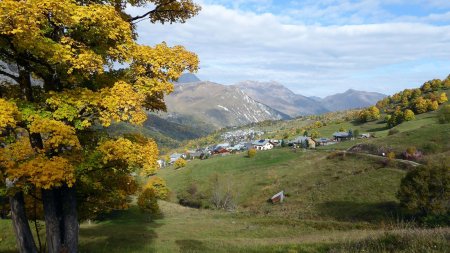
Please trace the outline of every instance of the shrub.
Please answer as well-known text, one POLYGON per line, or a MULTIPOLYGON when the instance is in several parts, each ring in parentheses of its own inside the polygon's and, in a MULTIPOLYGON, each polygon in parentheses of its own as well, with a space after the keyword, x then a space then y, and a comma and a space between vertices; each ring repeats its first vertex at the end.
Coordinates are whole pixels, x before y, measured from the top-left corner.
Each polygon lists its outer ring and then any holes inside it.
POLYGON ((390 129, 388 132, 389 137, 391 135, 392 135, 396 134, 400 132, 398 129, 390 129))
POLYGON ((145 189, 138 197, 137 203, 140 210, 147 213, 154 215, 161 213, 160 212, 159 207, 157 202, 157 198, 154 190, 152 189, 145 189))
POLYGON ((174 164, 176 170, 177 169, 178 169, 186 166, 187 162, 182 158, 178 158, 180 159, 176 160, 174 164))
MULTIPOLYGON (((224 181, 223 179, 219 179, 219 175, 215 175, 212 180, 213 182, 211 196, 211 204, 217 209, 232 210, 236 209, 235 196, 233 189, 233 185, 229 182, 231 181, 224 181)), ((230 179, 227 176, 226 180, 230 179)))
POLYGON ((386 156, 388 160, 392 160, 396 158, 396 154, 393 152, 388 152, 386 156))
POLYGON ((415 147, 408 147, 402 154, 403 158, 409 160, 420 160, 418 159, 422 158, 423 154, 420 150, 419 152, 415 147))
POLYGON ((403 117, 404 121, 410 121, 415 119, 415 115, 413 111, 409 109, 408 109, 406 110, 405 111, 403 117))
POLYGON ((397 194, 401 206, 406 213, 419 217, 449 215, 450 213, 450 205, 449 201, 450 197, 450 171, 448 165, 445 163, 437 165, 430 165, 418 167, 412 170, 402 179, 400 188, 397 194))
POLYGON ((379 109, 375 106, 372 106, 360 112, 358 117, 361 122, 366 122, 370 121, 377 120, 380 118, 380 113, 379 109))
POLYGON ((256 149, 252 149, 254 148, 250 149, 247 151, 247 157, 251 158, 255 157, 257 152, 256 149))
POLYGON ((192 208, 196 208, 207 207, 207 205, 205 204, 208 197, 202 192, 199 190, 197 184, 193 183, 192 183, 185 189, 178 194, 179 204, 185 206, 191 207, 192 208))
POLYGON ((156 176, 152 176, 154 177, 151 177, 145 186, 144 189, 152 189, 154 192, 156 196, 156 198, 164 200, 168 198, 169 193, 169 189, 167 187, 165 180, 159 177, 156 176))
POLYGON ((448 105, 446 105, 441 108, 438 113, 438 119, 439 123, 443 124, 448 123, 450 123, 450 104, 448 105))
POLYGON ((406 150, 407 153, 411 155, 412 155, 417 152, 417 151, 416 147, 408 147, 406 150))

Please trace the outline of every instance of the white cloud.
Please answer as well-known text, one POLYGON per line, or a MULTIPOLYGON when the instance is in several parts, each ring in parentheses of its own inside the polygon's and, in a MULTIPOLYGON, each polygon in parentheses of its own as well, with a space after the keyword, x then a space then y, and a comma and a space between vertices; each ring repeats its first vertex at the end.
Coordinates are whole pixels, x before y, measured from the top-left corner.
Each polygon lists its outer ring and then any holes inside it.
MULTIPOLYGON (((325 95, 351 88, 380 91, 390 93, 408 87, 418 86, 420 82, 437 77, 443 77, 450 72, 450 26, 436 26, 431 24, 421 23, 411 19, 396 23, 348 25, 332 25, 328 26, 318 25, 292 24, 290 16, 279 16, 268 13, 258 14, 233 8, 229 9, 221 5, 204 4, 201 14, 184 24, 164 25, 152 25, 147 22, 141 22, 138 29, 141 43, 152 45, 164 41, 171 45, 182 44, 199 55, 201 62, 200 78, 230 84, 242 80, 275 80, 280 81, 299 93, 311 95, 316 94, 325 95), (417 66, 422 68, 417 72, 417 66)), ((132 13, 144 12, 139 9, 129 9, 132 13)), ((364 4, 371 4, 369 0, 364 4)), ((331 10, 325 10, 323 14, 331 10)), ((431 16, 427 18, 438 18, 431 16)))

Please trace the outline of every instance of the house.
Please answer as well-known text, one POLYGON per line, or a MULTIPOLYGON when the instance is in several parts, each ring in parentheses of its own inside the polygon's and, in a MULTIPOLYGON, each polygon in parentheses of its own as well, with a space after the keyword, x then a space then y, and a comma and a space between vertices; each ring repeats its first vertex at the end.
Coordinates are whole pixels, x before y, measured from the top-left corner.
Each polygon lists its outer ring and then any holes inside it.
POLYGON ((281 140, 272 139, 269 140, 274 146, 275 147, 281 146, 281 140))
POLYGON ((303 148, 310 148, 314 149, 316 146, 316 142, 310 137, 304 136, 300 136, 295 139, 289 142, 289 144, 294 144, 299 146, 303 148))
POLYGON ((198 159, 200 158, 203 152, 197 150, 195 151, 188 151, 187 154, 188 156, 191 160, 198 159))
POLYGON ((269 140, 259 140, 252 143, 253 148, 257 150, 270 150, 274 148, 273 142, 272 144, 269 140))
POLYGON ((360 134, 359 137, 360 138, 370 138, 371 136, 371 134, 369 133, 362 133, 364 134, 360 134))
POLYGON ((244 143, 240 143, 238 144, 237 144, 231 147, 230 150, 233 151, 241 151, 246 149, 246 147, 244 143))
POLYGON ((223 149, 227 149, 231 148, 231 147, 230 143, 223 143, 216 145, 213 150, 216 152, 218 150, 223 149))
POLYGON ((334 133, 333 134, 334 140, 339 142, 340 141, 351 140, 353 136, 350 133, 346 132, 336 132, 334 133))
POLYGON ((315 138, 314 141, 315 141, 317 146, 324 146, 328 145, 333 144, 330 139, 326 138, 315 138))
POLYGON ((231 153, 230 152, 228 149, 222 148, 221 147, 217 149, 214 151, 214 154, 219 154, 223 156, 223 155, 227 155, 231 153))

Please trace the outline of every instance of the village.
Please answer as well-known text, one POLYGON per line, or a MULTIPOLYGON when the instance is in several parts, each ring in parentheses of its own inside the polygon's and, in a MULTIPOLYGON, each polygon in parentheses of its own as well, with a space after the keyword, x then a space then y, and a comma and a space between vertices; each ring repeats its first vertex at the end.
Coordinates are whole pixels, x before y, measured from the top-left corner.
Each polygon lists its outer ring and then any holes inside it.
POLYGON ((186 150, 185 152, 173 153, 166 157, 166 159, 159 159, 158 164, 161 169, 174 164, 177 160, 182 159, 187 161, 199 159, 202 160, 210 158, 214 156, 224 156, 241 153, 252 149, 259 151, 271 150, 278 147, 288 147, 295 151, 298 149, 306 150, 307 149, 314 149, 319 146, 323 146, 332 145, 343 141, 347 141, 357 139, 364 139, 374 137, 369 133, 364 133, 360 134, 356 131, 349 130, 348 132, 342 131, 338 131, 332 134, 332 138, 307 136, 306 132, 303 137, 300 135, 290 140, 268 139, 259 138, 265 133, 261 131, 256 131, 252 129, 246 130, 238 130, 224 133, 220 136, 224 143, 215 144, 193 150, 186 150))

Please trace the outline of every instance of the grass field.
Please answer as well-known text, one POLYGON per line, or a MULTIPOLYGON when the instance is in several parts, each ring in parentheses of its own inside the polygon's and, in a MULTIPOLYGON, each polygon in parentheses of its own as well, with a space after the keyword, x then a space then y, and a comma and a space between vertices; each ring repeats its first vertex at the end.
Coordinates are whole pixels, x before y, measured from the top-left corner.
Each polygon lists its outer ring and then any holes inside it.
MULTIPOLYGON (((396 194, 401 180, 406 173, 407 168, 397 166, 394 162, 387 166, 378 160, 362 156, 336 155, 333 150, 343 150, 357 143, 365 142, 380 146, 390 146, 398 153, 413 145, 421 150, 431 145, 434 151, 426 153, 426 159, 438 160, 450 153, 450 124, 437 124, 433 113, 418 115, 417 120, 404 123, 396 127, 400 132, 388 136, 388 130, 379 122, 357 125, 347 122, 322 127, 321 133, 330 134, 341 127, 357 129, 361 132, 375 132, 377 138, 353 141, 306 151, 283 148, 258 152, 255 158, 247 158, 245 153, 189 162, 186 167, 176 170, 170 167, 160 171, 158 176, 165 178, 172 193, 169 202, 160 201, 161 217, 153 218, 141 212, 135 207, 125 211, 114 212, 103 221, 82 224, 80 231, 80 252, 267 252, 450 252, 450 228, 427 229, 418 227, 414 222, 405 219, 400 215, 396 194), (178 197, 194 186, 202 199, 203 209, 188 208, 178 205, 178 197), (232 211, 216 210, 210 202, 215 192, 228 190, 233 197, 234 207, 232 211), (288 196, 282 204, 269 204, 266 200, 283 189, 288 196)), ((15 243, 10 220, 0 220, 0 252, 5 253, 15 252, 15 243)))

